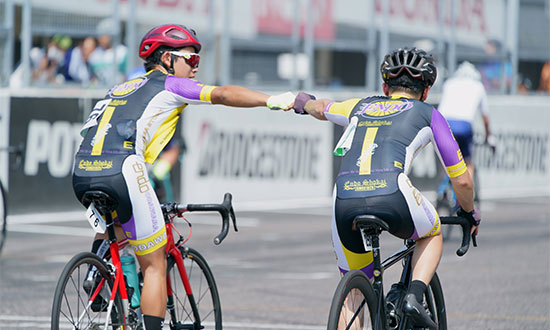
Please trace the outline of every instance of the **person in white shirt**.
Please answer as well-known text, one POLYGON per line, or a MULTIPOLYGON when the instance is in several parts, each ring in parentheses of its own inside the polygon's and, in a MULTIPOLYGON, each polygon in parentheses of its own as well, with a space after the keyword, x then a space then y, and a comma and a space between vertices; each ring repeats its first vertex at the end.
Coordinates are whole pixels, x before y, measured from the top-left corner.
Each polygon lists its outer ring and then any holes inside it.
POLYGON ((485 130, 485 141, 490 143, 490 132, 488 106, 487 96, 485 88, 481 81, 481 75, 472 63, 466 61, 461 63, 453 75, 444 83, 441 101, 438 107, 439 112, 446 118, 451 128, 453 134, 459 146, 471 176, 473 176, 474 168, 472 161, 473 145, 473 126, 478 111, 480 111, 485 130))

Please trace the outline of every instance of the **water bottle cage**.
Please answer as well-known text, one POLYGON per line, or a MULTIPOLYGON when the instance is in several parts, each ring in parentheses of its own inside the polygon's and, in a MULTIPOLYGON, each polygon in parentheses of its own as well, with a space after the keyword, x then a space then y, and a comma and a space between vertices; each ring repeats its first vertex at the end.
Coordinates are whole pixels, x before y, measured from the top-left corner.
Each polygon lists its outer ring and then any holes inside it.
POLYGON ((123 274, 126 287, 128 297, 131 298, 133 296, 134 292, 134 288, 130 286, 127 278, 125 274, 124 276, 123 274))

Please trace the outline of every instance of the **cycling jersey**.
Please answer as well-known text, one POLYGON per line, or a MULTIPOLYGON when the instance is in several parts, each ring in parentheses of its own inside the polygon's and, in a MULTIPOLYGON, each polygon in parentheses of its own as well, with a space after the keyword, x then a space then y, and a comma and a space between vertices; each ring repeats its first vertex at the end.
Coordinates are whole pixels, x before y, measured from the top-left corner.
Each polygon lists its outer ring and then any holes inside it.
POLYGON ((484 86, 481 82, 473 79, 462 77, 452 77, 447 80, 444 85, 441 100, 438 109, 443 116, 448 120, 460 120, 473 123, 478 109, 482 115, 488 115, 488 101, 484 86))
POLYGON ((430 142, 434 144, 436 152, 450 177, 459 176, 467 170, 459 148, 444 117, 433 107, 421 101, 400 97, 387 97, 381 96, 362 99, 351 99, 341 102, 330 102, 325 109, 325 117, 332 122, 344 126, 348 125, 354 116, 358 119, 351 146, 343 158, 341 167, 336 180, 334 196, 333 241, 340 269, 344 272, 350 269, 362 269, 370 276, 372 258, 364 256, 365 251, 359 233, 351 230, 353 220, 357 215, 368 214, 377 215, 388 223, 392 234, 405 239, 415 239, 433 236, 439 233, 440 221, 434 207, 412 184, 408 177, 414 157, 430 142))
POLYGON ((76 154, 73 179, 73 186, 78 199, 88 190, 97 189, 105 191, 118 200, 119 204, 116 211, 127 238, 137 254, 147 254, 163 246, 166 242, 163 217, 158 200, 151 185, 145 166, 145 162, 152 164, 174 134, 181 112, 189 104, 211 104, 210 94, 217 86, 205 85, 190 79, 169 75, 157 70, 153 70, 142 76, 116 86, 108 92, 105 99, 97 102, 81 132, 84 138, 76 154))
POLYGON ((484 116, 488 115, 488 104, 486 92, 482 83, 477 80, 465 77, 451 77, 444 83, 441 101, 438 107, 439 111, 448 121, 463 154, 463 157, 467 159, 471 156, 473 144, 473 131, 472 126, 478 110, 484 116))

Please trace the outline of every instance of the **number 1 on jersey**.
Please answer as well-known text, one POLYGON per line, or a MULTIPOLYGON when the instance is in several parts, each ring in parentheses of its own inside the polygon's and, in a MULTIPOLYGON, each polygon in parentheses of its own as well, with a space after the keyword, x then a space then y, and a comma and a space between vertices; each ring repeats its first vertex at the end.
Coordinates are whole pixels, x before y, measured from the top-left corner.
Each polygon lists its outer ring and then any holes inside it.
POLYGON ((376 135, 377 135, 378 127, 369 127, 366 131, 361 153, 359 160, 359 168, 360 166, 359 173, 361 175, 367 175, 371 174, 371 163, 372 157, 374 150, 377 146, 374 142, 376 135))

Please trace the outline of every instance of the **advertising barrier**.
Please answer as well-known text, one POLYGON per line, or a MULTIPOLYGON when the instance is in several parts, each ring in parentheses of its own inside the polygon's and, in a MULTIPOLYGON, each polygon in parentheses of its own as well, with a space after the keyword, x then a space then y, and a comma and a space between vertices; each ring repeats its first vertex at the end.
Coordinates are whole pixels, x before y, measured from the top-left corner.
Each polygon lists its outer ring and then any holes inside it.
MULTIPOLYGON (((495 97, 489 98, 489 104, 492 133, 496 140, 496 150, 494 155, 486 145, 474 151, 475 162, 480 172, 480 184, 482 198, 512 197, 519 196, 550 196, 550 98, 539 96, 518 96, 514 97, 495 97)), ((484 137, 483 127, 478 126, 476 135, 478 142, 482 142, 484 137)))
MULTIPOLYGON (((335 174, 339 166, 339 158, 332 156, 332 150, 342 131, 340 127, 305 116, 298 116, 291 112, 269 111, 265 108, 239 109, 211 105, 190 106, 184 110, 181 134, 185 139, 187 149, 181 166, 173 174, 176 197, 180 202, 202 203, 218 202, 225 192, 233 192, 236 205, 282 202, 305 203, 309 201, 329 201, 335 174)), ((10 214, 83 210, 72 193, 71 176, 74 153, 80 142, 79 130, 85 117, 100 94, 91 96, 47 97, 43 95, 8 95, 5 91, 0 94, 0 146, 23 145, 23 163, 16 169, 6 153, 0 153, 0 177, 9 190, 8 199, 10 214)), ((484 145, 476 147, 474 155, 478 171, 481 199, 521 196, 550 196, 550 126, 549 97, 535 96, 489 97, 491 129, 497 143, 495 154, 484 145)), ((428 146, 415 160, 410 177, 417 188, 429 195, 436 187, 443 174, 442 168, 432 147, 428 146)), ((483 142, 484 134, 481 123, 475 127, 476 141, 483 142)), ((339 100, 347 98, 344 94, 318 95, 339 100)))
POLYGON ((79 99, 11 97, 11 106, 9 140, 11 145, 24 145, 23 162, 21 166, 10 171, 8 201, 11 213, 22 213, 55 211, 78 208, 78 204, 72 190, 71 178, 74 155, 81 139, 79 132, 82 125, 82 111, 79 106, 79 99))
POLYGON ((324 198, 330 196, 332 179, 331 152, 333 143, 331 123, 317 121, 307 116, 297 116, 292 112, 268 111, 264 108, 244 109, 233 109, 216 106, 197 106, 185 112, 183 132, 188 146, 188 153, 184 160, 183 179, 183 200, 198 203, 217 201, 226 192, 232 192, 235 200, 243 202, 324 198))

